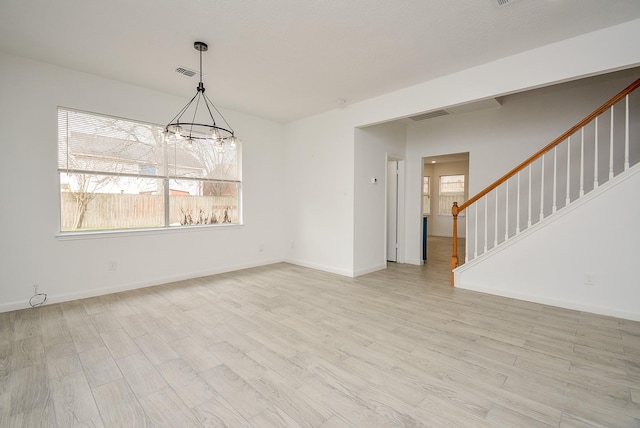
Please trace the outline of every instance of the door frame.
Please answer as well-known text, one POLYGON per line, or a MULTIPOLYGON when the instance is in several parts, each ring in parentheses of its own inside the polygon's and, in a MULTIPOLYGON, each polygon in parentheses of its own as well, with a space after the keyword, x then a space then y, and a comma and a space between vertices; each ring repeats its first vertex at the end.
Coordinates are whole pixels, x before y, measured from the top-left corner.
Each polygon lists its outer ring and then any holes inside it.
MULTIPOLYGON (((422 188, 423 178, 425 174, 425 165, 428 160, 434 171, 430 176, 430 187, 431 201, 435 201, 435 210, 432 203, 428 227, 431 234, 426 237, 428 247, 429 236, 450 236, 439 233, 433 233, 434 230, 441 230, 442 223, 438 205, 440 184, 439 179, 443 172, 441 171, 442 165, 453 163, 467 162, 467 167, 464 173, 465 177, 465 201, 469 196, 470 172, 471 156, 470 152, 458 152, 445 154, 421 157, 420 196, 420 218, 419 222, 420 238, 420 259, 422 259, 423 231, 423 205, 422 188), (436 227, 438 221, 440 228, 436 227)), ((458 237, 462 238, 466 237, 466 226, 465 217, 458 218, 458 237)), ((450 175, 459 174, 462 172, 446 171, 445 175, 450 175)), ((453 217, 448 217, 448 222, 453 217)), ((422 260, 420 264, 425 264, 422 260)))
POLYGON ((405 159, 396 155, 386 153, 385 172, 385 215, 384 244, 383 248, 384 254, 384 261, 387 262, 388 230, 388 214, 389 204, 396 204, 396 226, 397 230, 396 237, 397 244, 396 263, 405 263, 405 167, 405 159), (388 174, 388 166, 389 162, 397 162, 398 172, 396 201, 389 201, 388 194, 389 179, 388 174))

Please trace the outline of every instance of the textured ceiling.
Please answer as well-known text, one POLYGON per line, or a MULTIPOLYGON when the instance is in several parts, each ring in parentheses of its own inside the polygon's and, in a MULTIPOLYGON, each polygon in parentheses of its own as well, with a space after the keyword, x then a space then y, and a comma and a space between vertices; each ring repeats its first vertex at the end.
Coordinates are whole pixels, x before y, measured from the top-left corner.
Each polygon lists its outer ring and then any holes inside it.
POLYGON ((640 17, 640 0, 513 0, 505 6, 499 6, 496 0, 102 0, 0 0, 0 50, 7 52, 186 97, 194 93, 198 77, 188 78, 173 71, 180 66, 198 70, 198 53, 192 48, 194 40, 202 40, 210 45, 203 58, 207 93, 217 105, 275 120, 285 122, 334 108, 339 98, 352 103, 523 51, 640 17))

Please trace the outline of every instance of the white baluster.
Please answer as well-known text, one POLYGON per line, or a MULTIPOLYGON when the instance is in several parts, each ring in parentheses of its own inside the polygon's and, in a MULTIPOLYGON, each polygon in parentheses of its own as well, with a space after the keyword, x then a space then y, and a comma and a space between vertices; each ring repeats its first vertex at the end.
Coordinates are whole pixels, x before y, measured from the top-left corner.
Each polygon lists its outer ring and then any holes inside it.
POLYGON ((509 182, 507 179, 506 184, 505 206, 505 243, 509 238, 509 233, 508 229, 509 221, 509 182))
POLYGON ((517 176, 517 184, 516 197, 517 195, 516 202, 516 234, 520 234, 520 171, 518 171, 517 176))
POLYGON ((528 178, 528 214, 527 227, 531 227, 532 223, 531 214, 532 209, 531 190, 532 166, 531 162, 529 165, 528 178))
POLYGON ((596 117, 595 120, 595 130, 594 153, 594 190, 598 187, 599 183, 598 182, 598 117, 596 117))
MULTIPOLYGON (((469 260, 470 248, 470 241, 469 239, 465 239, 465 262, 466 264, 469 260)), ((465 236, 468 236, 469 226, 469 215, 465 215, 465 236)))
POLYGON ((496 187, 495 192, 495 201, 494 226, 495 230, 494 231, 494 248, 497 247, 498 243, 498 196, 499 192, 498 191, 499 187, 496 187))
POLYGON ((584 195, 584 127, 582 127, 581 130, 581 142, 580 149, 581 153, 580 154, 580 184, 579 197, 585 196, 584 195))
POLYGON ((478 205, 479 201, 474 204, 475 209, 474 226, 474 258, 477 258, 478 254, 477 250, 478 246, 478 205))
POLYGON ((613 166, 614 161, 613 157, 614 131, 614 106, 611 106, 611 113, 610 117, 611 119, 610 126, 610 130, 609 165, 609 179, 612 179, 614 177, 613 166))
POLYGON ((488 218, 488 202, 489 196, 488 194, 483 198, 484 200, 484 244, 483 253, 487 253, 487 242, 488 224, 487 226, 488 218))
POLYGON ((540 210, 539 221, 542 221, 544 217, 544 189, 545 167, 545 155, 543 155, 541 159, 542 159, 541 170, 541 180, 540 201, 540 210))
POLYGON ((552 209, 552 213, 555 213, 557 210, 557 146, 554 146, 554 155, 553 176, 553 196, 552 209))
POLYGON ((625 98, 625 142, 624 171, 628 170, 630 165, 629 162, 629 94, 625 98))
POLYGON ((567 141, 567 158, 566 179, 566 195, 565 206, 569 205, 571 200, 570 195, 570 147, 571 137, 569 137, 567 141))

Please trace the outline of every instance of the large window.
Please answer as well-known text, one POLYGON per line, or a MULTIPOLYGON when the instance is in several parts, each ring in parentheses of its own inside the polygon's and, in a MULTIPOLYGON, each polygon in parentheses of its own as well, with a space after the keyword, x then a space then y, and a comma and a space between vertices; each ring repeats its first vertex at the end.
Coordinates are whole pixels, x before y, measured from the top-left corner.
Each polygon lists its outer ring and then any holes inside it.
POLYGON ((239 143, 217 143, 212 140, 165 142, 160 126, 118 118, 59 108, 58 113, 58 170, 60 179, 61 221, 61 232, 79 231, 236 224, 241 222, 240 202, 241 198, 240 153, 239 143))
POLYGON ((439 197, 439 214, 444 215, 451 215, 451 210, 454 202, 457 202, 460 206, 465 200, 465 175, 447 175, 445 176, 440 176, 439 197))

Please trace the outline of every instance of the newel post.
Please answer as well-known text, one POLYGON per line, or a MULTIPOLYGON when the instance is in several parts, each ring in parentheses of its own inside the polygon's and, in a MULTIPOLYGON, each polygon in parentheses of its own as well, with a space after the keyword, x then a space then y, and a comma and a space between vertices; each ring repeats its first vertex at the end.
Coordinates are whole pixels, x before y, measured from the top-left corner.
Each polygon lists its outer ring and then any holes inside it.
POLYGON ((458 211, 458 206, 457 202, 454 202, 452 207, 453 223, 453 251, 451 261, 451 285, 454 286, 454 274, 453 270, 458 266, 458 259, 457 236, 457 220, 459 209, 458 211))

